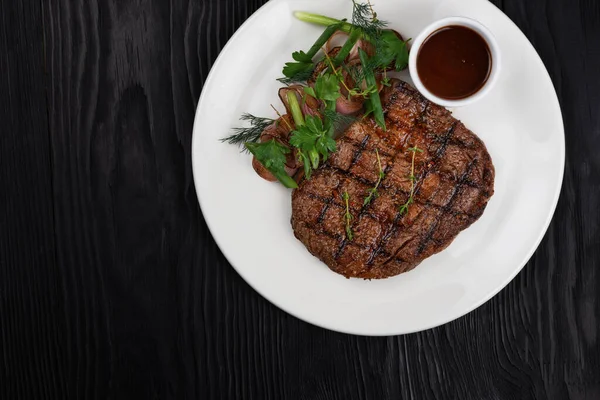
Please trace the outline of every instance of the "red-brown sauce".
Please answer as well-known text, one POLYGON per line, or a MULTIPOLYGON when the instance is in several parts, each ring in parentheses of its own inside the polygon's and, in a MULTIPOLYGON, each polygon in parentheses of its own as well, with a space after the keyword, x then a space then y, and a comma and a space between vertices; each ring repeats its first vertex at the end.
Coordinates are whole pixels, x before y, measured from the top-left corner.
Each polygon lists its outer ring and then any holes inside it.
POLYGON ((490 50, 485 40, 476 32, 469 28, 461 26, 448 26, 439 29, 431 34, 421 45, 417 58, 417 69, 420 79, 424 85, 432 94, 445 99, 454 100, 461 99, 471 96, 483 87, 490 75, 492 62, 490 50))

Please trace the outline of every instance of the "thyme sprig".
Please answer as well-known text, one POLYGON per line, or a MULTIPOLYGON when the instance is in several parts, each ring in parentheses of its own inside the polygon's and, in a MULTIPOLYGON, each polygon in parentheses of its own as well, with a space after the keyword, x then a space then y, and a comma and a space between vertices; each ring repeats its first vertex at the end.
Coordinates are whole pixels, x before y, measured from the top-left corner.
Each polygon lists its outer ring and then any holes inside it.
POLYGON ((417 152, 421 153, 424 151, 421 149, 419 149, 416 145, 407 149, 408 151, 412 152, 411 171, 409 177, 411 184, 411 188, 409 197, 405 203, 400 207, 399 212, 401 216, 408 212, 409 206, 414 203, 414 192, 417 180, 414 174, 415 158, 417 152))
POLYGON ((379 196, 378 189, 381 183, 385 176, 385 174, 382 168, 380 157, 377 149, 375 149, 376 154, 377 158, 378 168, 378 179, 374 187, 367 191, 367 196, 363 202, 363 206, 370 204, 373 199, 379 196))
POLYGON ((353 240, 353 233, 351 227, 351 222, 353 218, 353 217, 350 211, 349 204, 349 200, 350 196, 346 190, 342 195, 342 197, 345 203, 345 215, 344 213, 345 225, 346 237, 349 241, 353 240))

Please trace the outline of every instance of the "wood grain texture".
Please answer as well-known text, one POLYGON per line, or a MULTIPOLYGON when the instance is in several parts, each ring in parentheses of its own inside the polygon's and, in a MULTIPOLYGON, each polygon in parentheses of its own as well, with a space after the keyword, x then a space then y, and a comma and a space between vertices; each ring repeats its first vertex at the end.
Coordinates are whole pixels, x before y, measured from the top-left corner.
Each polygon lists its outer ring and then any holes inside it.
POLYGON ((479 309, 449 324, 418 334, 385 338, 356 337, 323 330, 289 316, 260 297, 233 270, 214 243, 198 207, 191 174, 191 134, 196 103, 210 67, 229 37, 265 0, 103 0, 25 1, 0 1, 0 399, 572 399, 600 399, 600 155, 600 3, 594 0, 503 0, 494 1, 527 35, 545 62, 560 97, 566 131, 567 161, 563 190, 553 222, 535 256, 509 286, 479 309))

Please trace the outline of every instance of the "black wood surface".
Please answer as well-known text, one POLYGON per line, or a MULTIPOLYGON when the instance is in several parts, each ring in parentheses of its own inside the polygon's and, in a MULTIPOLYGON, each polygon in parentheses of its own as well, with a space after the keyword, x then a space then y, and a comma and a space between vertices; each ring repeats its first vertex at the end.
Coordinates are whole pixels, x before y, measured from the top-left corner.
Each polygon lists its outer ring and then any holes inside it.
POLYGON ((600 399, 600 2, 593 0, 494 0, 525 33, 540 54, 554 82, 561 103, 566 130, 567 162, 561 198, 552 224, 533 259, 507 288, 476 311, 447 325, 417 334, 385 338, 356 337, 323 330, 298 320, 277 309, 252 290, 229 265, 213 241, 198 206, 192 180, 190 146, 195 106, 212 63, 232 33, 265 0, 60 0, 54 1, 2 0, 0 10, 0 399, 600 399))

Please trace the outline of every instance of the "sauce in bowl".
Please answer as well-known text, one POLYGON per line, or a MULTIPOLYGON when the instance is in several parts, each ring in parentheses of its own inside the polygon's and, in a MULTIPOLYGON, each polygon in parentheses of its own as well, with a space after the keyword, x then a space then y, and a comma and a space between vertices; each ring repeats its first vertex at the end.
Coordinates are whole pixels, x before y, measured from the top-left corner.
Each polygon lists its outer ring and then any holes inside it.
POLYGON ((418 52, 416 64, 419 77, 426 89, 434 95, 444 99, 453 100, 464 99, 478 92, 485 84, 490 76, 492 63, 492 59, 490 49, 485 39, 474 30, 464 26, 454 25, 441 28, 430 34, 422 44, 418 52))

